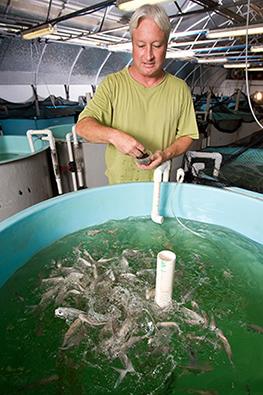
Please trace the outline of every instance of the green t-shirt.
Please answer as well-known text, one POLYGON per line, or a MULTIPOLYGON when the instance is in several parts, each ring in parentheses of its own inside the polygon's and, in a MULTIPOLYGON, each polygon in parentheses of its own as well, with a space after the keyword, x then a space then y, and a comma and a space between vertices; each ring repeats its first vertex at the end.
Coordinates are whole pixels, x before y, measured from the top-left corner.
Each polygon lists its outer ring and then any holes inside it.
MULTIPOLYGON (((92 117, 104 125, 119 129, 131 135, 143 144, 145 148, 153 153, 157 150, 163 150, 173 143, 179 136, 188 136, 194 139, 198 138, 198 130, 190 90, 184 81, 166 72, 164 78, 158 85, 151 87, 145 87, 131 77, 126 67, 120 71, 107 76, 98 88, 93 98, 79 116, 79 120, 88 117, 92 117)), ((113 145, 108 144, 105 155, 106 167, 106 173, 110 184, 117 183, 141 181, 151 181, 153 177, 153 170, 140 170, 136 165, 134 158, 121 153, 113 145)))

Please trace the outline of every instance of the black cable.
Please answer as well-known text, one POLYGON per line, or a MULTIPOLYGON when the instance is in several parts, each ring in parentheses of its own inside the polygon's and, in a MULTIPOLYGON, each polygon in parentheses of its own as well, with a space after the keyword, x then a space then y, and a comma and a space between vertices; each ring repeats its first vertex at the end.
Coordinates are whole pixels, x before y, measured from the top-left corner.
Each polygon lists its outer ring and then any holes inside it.
POLYGON ((96 30, 97 34, 99 32, 101 32, 105 19, 107 13, 108 7, 106 7, 104 13, 103 17, 102 18, 101 22, 97 31, 96 30))
POLYGON ((52 3, 52 0, 49 1, 47 16, 46 18, 46 22, 48 22, 50 14, 51 7, 52 3))

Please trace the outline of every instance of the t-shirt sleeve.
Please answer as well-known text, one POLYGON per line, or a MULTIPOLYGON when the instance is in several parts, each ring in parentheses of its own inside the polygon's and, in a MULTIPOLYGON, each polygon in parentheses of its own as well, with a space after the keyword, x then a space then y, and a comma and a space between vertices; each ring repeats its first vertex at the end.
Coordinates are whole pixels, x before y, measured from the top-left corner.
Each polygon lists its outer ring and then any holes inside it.
POLYGON ((196 119, 191 93, 187 85, 185 85, 184 88, 183 95, 183 99, 180 114, 177 130, 177 137, 188 136, 194 139, 198 139, 199 137, 199 133, 197 124, 196 119))
POLYGON ((112 89, 111 85, 112 85, 110 78, 106 77, 98 87, 95 94, 84 109, 79 115, 78 122, 86 117, 91 117, 95 119, 99 122, 107 126, 111 126, 112 118, 112 89))

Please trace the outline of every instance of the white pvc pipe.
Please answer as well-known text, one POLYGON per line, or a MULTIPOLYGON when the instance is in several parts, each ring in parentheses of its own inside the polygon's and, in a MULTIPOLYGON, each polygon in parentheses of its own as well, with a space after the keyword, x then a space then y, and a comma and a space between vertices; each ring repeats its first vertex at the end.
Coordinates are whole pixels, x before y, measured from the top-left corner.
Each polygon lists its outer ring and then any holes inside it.
POLYGON ((59 168, 57 153, 55 144, 55 140, 51 131, 47 129, 43 129, 45 130, 28 130, 27 132, 27 136, 31 152, 35 152, 34 144, 32 136, 35 135, 42 135, 41 139, 49 142, 50 149, 51 153, 51 157, 53 169, 57 185, 58 193, 61 194, 63 193, 62 188, 61 178, 59 168))
POLYGON ((80 158, 80 149, 78 140, 77 135, 75 129, 75 125, 73 125, 72 130, 73 140, 73 144, 75 155, 75 159, 77 171, 78 183, 80 188, 83 188, 84 186, 84 181, 83 177, 82 164, 80 158))
POLYGON ((161 182, 168 182, 169 180, 169 173, 171 165, 170 161, 167 161, 155 169, 154 174, 154 179, 153 196, 152 205, 151 218, 153 222, 160 224, 162 224, 164 219, 159 213, 160 195, 161 182))
MULTIPOLYGON (((66 134, 66 140, 68 152, 69 160, 70 163, 75 163, 74 160, 73 152, 72 148, 71 141, 72 132, 70 132, 66 134)), ((73 186, 73 190, 76 191, 78 190, 77 183, 76 173, 75 171, 71 171, 71 174, 73 186)))
POLYGON ((206 152, 192 151, 188 151, 186 154, 189 163, 193 157, 194 158, 200 158, 211 159, 215 161, 213 173, 213 176, 217 177, 219 175, 219 171, 221 166, 222 160, 222 154, 218 152, 206 152))
POLYGON ((159 307, 164 308, 168 307, 172 300, 173 284, 176 256, 173 252, 168 250, 165 250, 158 253, 157 258, 156 280, 155 295, 155 301, 159 307))
POLYGON ((192 166, 192 175, 194 176, 198 176, 200 171, 203 171, 205 168, 205 164, 201 162, 197 162, 199 163, 194 163, 192 166))

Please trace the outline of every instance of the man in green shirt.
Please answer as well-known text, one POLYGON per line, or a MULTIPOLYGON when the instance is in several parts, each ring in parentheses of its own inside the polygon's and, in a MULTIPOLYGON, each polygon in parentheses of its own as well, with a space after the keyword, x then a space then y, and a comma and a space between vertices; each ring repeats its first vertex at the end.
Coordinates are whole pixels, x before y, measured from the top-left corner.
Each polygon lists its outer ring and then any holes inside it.
POLYGON ((106 151, 106 173, 110 184, 116 183, 140 181, 151 181, 153 177, 153 170, 162 163, 184 153, 190 147, 192 140, 198 138, 198 130, 190 91, 184 81, 167 73, 163 69, 170 31, 170 21, 164 10, 156 5, 144 5, 136 10, 130 21, 130 31, 132 39, 133 53, 133 62, 131 66, 108 76, 99 86, 93 98, 80 115, 76 128, 78 134, 90 142, 108 144, 106 151), (150 163, 146 164, 138 164, 135 158, 140 158, 146 150, 151 152, 150 163))

